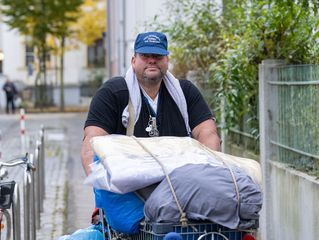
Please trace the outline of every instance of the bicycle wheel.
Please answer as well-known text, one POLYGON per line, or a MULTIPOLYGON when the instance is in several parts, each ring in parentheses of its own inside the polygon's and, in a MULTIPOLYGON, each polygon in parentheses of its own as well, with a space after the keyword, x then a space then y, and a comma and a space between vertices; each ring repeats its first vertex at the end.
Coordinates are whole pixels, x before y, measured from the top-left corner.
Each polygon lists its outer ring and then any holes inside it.
POLYGON ((11 218, 10 214, 8 210, 1 210, 0 215, 0 225, 1 223, 0 230, 0 240, 10 240, 11 238, 11 218))

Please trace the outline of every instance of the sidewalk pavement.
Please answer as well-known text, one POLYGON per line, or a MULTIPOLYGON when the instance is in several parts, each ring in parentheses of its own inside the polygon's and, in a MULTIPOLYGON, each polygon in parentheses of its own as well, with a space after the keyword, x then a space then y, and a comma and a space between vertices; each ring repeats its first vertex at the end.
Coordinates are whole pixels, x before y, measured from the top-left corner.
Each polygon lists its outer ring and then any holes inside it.
POLYGON ((85 176, 81 163, 81 158, 80 154, 81 148, 84 119, 84 115, 74 114, 70 114, 71 116, 64 116, 65 121, 60 128, 49 130, 46 131, 45 139, 46 147, 46 165, 51 171, 47 171, 46 184, 47 188, 46 193, 46 199, 44 203, 45 209, 41 218, 41 228, 38 239, 55 239, 64 234, 70 234, 78 229, 85 228, 90 225, 90 218, 94 205, 92 187, 83 185, 83 181, 85 176))
MULTIPOLYGON (((26 115, 26 133, 30 146, 30 153, 32 153, 32 145, 42 123, 47 130, 45 130, 45 191, 44 210, 41 214, 41 227, 37 232, 37 239, 50 240, 55 240, 62 235, 71 233, 79 229, 88 227, 90 224, 90 218, 94 205, 94 200, 92 191, 92 187, 83 185, 85 177, 81 164, 80 152, 82 140, 83 126, 86 114, 72 113, 66 114, 32 114, 26 115)), ((2 133, 2 140, 0 144, 3 154, 3 159, 9 159, 15 156, 21 155, 19 125, 19 115, 0 115, 0 130, 2 133)))
POLYGON ((45 169, 51 169, 45 172, 45 199, 43 204, 44 208, 43 213, 41 213, 41 225, 40 229, 37 233, 37 239, 56 239, 64 233, 65 218, 67 202, 65 198, 67 194, 67 167, 68 149, 61 149, 62 145, 58 142, 54 143, 51 141, 46 141, 46 144, 50 146, 46 148, 46 152, 45 169))

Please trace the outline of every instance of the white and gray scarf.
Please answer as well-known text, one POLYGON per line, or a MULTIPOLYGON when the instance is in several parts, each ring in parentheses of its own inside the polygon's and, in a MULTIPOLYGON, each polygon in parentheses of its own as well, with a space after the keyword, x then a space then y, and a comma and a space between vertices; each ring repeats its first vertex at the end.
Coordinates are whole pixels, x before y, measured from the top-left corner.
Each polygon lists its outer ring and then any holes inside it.
MULTIPOLYGON (((189 126, 189 121, 186 100, 178 79, 176 79, 168 70, 164 77, 164 83, 169 93, 177 105, 183 117, 188 134, 192 131, 189 126)), ((135 125, 137 121, 141 110, 142 100, 140 92, 140 87, 134 71, 131 66, 126 73, 125 78, 129 93, 129 96, 131 100, 134 111, 134 115, 135 125)), ((129 116, 128 106, 126 106, 122 114, 122 123, 127 129, 129 116)))

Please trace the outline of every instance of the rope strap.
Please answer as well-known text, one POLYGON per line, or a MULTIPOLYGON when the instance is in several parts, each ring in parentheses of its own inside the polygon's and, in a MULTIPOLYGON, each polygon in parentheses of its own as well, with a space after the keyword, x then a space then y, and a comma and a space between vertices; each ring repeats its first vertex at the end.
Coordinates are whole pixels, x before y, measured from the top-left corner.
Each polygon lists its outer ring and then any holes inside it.
POLYGON ((134 133, 135 118, 134 113, 134 108, 132 104, 131 98, 129 97, 128 107, 129 117, 127 129, 126 135, 128 136, 132 136, 134 133))
POLYGON ((222 158, 218 156, 209 148, 202 144, 199 145, 206 151, 210 153, 216 157, 216 159, 220 160, 228 169, 230 172, 235 189, 236 193, 237 203, 238 201, 237 207, 237 211, 239 215, 239 211, 240 207, 239 208, 240 202, 240 194, 236 178, 235 179, 235 175, 232 169, 229 164, 225 162, 222 158))
MULTIPOLYGON (((180 218, 180 222, 182 226, 182 227, 186 227, 188 225, 188 221, 186 213, 183 210, 178 199, 175 191, 165 167, 159 159, 144 145, 135 136, 131 136, 148 154, 156 160, 161 167, 163 172, 164 173, 168 183, 170 189, 177 206, 181 216, 180 218)), ((237 211, 239 215, 240 195, 239 190, 235 175, 232 169, 229 164, 225 162, 222 158, 218 156, 210 149, 204 145, 200 144, 201 147, 206 151, 212 154, 218 159, 227 167, 229 171, 233 181, 236 194, 237 202, 238 202, 237 207, 237 211)))
POLYGON ((134 136, 130 136, 148 153, 148 154, 154 158, 161 167, 163 172, 164 173, 171 191, 181 216, 180 218, 180 222, 182 226, 182 227, 186 227, 188 224, 188 220, 186 214, 183 210, 178 199, 175 191, 172 184, 165 167, 159 159, 144 145, 134 136))

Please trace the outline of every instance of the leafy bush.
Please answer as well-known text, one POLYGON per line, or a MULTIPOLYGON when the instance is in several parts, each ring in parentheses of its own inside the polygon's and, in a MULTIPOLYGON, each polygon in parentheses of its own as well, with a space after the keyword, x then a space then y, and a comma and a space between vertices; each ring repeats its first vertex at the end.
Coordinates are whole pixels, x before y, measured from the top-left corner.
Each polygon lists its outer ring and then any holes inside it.
POLYGON ((251 134, 258 136, 259 132, 258 125, 258 66, 263 59, 283 59, 288 63, 298 64, 303 63, 319 63, 318 30, 319 19, 317 10, 319 4, 315 1, 301 0, 297 1, 291 0, 270 0, 266 1, 258 0, 242 0, 234 1, 224 0, 223 8, 214 5, 210 0, 195 1, 191 0, 178 0, 173 3, 168 3, 167 7, 171 17, 166 23, 153 23, 158 29, 167 33, 170 38, 171 61, 173 65, 173 72, 179 77, 185 77, 188 71, 197 71, 202 80, 200 83, 210 101, 217 115, 220 116, 221 112, 219 108, 221 99, 225 101, 226 128, 236 127, 241 130, 245 127, 251 134), (207 94, 209 88, 211 95, 207 94))

